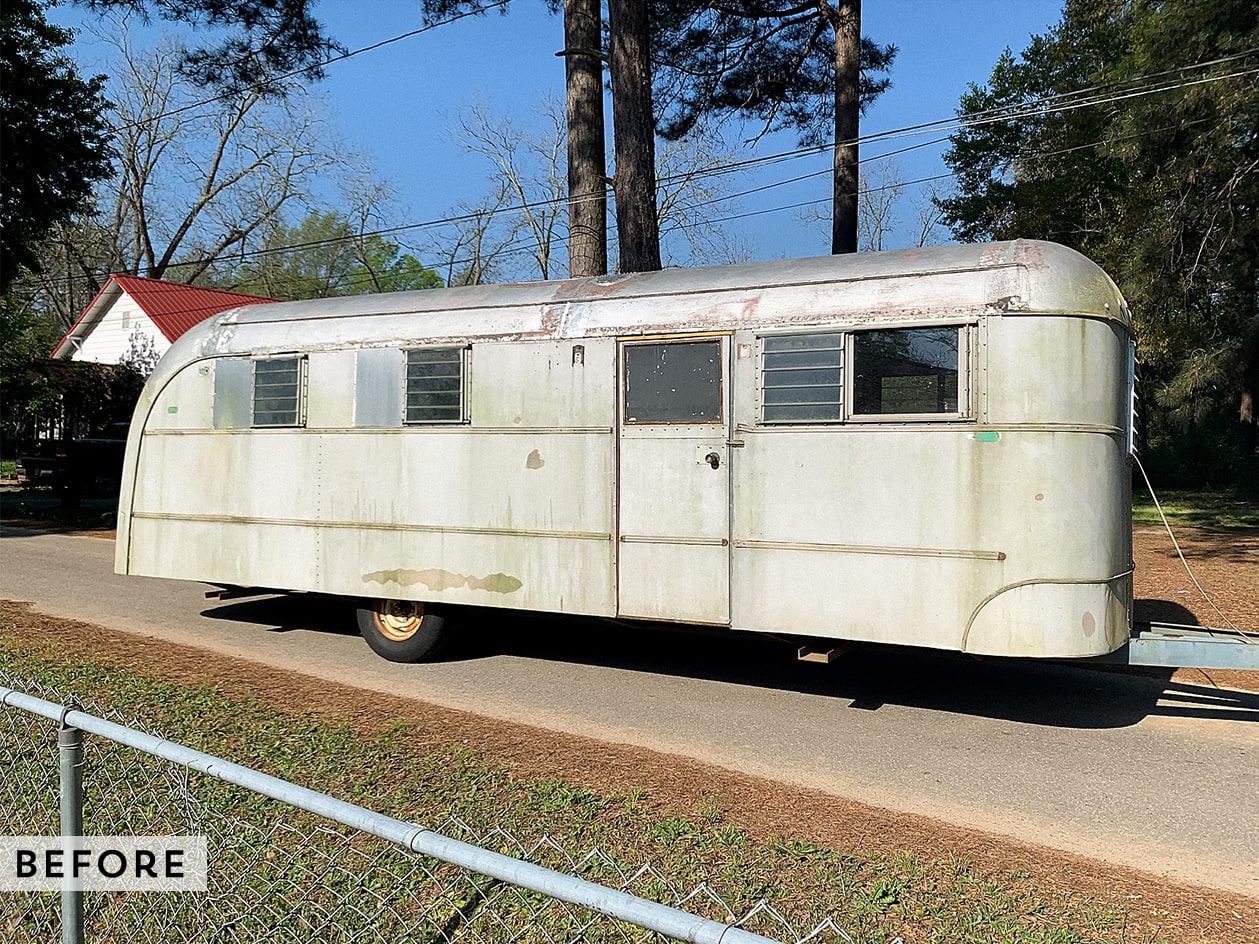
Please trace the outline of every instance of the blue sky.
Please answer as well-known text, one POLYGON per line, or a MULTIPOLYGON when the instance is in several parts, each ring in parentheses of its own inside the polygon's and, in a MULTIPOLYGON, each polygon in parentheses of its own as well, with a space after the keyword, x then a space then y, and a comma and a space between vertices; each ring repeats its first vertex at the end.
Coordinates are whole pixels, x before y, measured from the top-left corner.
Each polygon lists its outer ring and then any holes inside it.
MULTIPOLYGON (((379 173, 393 181, 398 191, 398 224, 446 218, 460 201, 474 201, 488 190, 489 166, 480 156, 465 154, 449 137, 448 126, 472 103, 479 102, 521 124, 531 123, 547 96, 562 97, 561 21, 547 14, 543 0, 513 0, 510 13, 463 20, 331 65, 321 89, 331 105, 337 130, 369 155, 379 173)), ((900 49, 892 75, 893 87, 872 105, 862 123, 863 136, 951 117, 969 82, 984 82, 1002 49, 1022 50, 1031 34, 1043 32, 1059 19, 1061 0, 864 0, 863 32, 881 43, 895 43, 900 49)), ((828 252, 828 240, 820 227, 801 219, 800 211, 773 208, 828 198, 830 181, 824 173, 794 185, 775 187, 738 200, 734 214, 770 211, 730 222, 751 258, 764 259, 828 252)), ((419 27, 418 0, 321 0, 315 12, 336 40, 352 51, 419 27)), ((734 183, 741 191, 826 169, 830 159, 822 154, 752 171, 734 183)), ((943 173, 943 143, 908 152, 896 158, 906 181, 943 173)), ((749 148, 735 131, 728 136, 748 158, 792 150, 797 144, 791 135, 768 136, 749 148)), ((861 155, 866 158, 941 136, 937 133, 867 145, 861 155)), ((73 20, 75 12, 64 7, 56 11, 58 21, 73 20)), ((907 227, 912 213, 907 204, 898 213, 907 227)), ((894 246, 909 238, 904 230, 893 237, 894 246)), ((908 187, 906 201, 919 190, 908 187)))

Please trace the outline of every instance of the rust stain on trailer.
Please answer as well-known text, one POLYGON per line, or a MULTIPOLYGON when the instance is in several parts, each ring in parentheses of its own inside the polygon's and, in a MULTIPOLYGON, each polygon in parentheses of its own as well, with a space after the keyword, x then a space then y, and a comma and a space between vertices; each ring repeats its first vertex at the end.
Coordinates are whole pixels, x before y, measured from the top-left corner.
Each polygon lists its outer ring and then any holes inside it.
POLYGON ((545 464, 545 460, 541 457, 538 449, 534 449, 529 454, 526 460, 526 467, 532 470, 541 469, 545 464))
POLYGON ((1085 636, 1090 638, 1095 634, 1097 626, 1096 617, 1090 612, 1085 612, 1081 621, 1081 630, 1085 636))
POLYGON ((546 336, 554 335, 559 331, 567 305, 547 305, 542 308, 540 320, 541 335, 546 336))
POLYGON ((463 588, 507 594, 518 590, 524 585, 518 578, 500 572, 482 577, 459 574, 442 569, 433 568, 424 570, 403 569, 385 570, 364 574, 362 578, 364 583, 396 584, 402 586, 423 585, 432 591, 463 588))

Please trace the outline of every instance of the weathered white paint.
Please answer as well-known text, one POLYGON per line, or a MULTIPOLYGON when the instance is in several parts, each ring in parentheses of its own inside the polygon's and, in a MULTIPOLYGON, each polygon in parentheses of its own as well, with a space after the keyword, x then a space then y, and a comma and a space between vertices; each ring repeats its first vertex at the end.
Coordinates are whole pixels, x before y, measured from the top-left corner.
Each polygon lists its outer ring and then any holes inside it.
POLYGON ((900 643, 1005 655, 1084 656, 1112 651, 1128 637, 1132 596, 1128 485, 1126 371, 1130 326, 1126 305, 1104 272, 1079 255, 1053 244, 1018 242, 653 273, 633 276, 276 304, 227 311, 188 332, 158 365, 133 420, 119 517, 118 572, 341 594, 722 624, 737 629, 900 643), (965 353, 959 421, 858 422, 805 427, 758 424, 757 381, 756 339, 787 328, 960 325, 965 353), (725 411, 721 423, 668 427, 621 424, 618 344, 647 336, 713 337, 723 336, 725 411), (354 428, 356 351, 366 348, 402 349, 424 344, 466 344, 469 424, 443 427, 354 428), (297 352, 309 356, 306 429, 212 429, 213 372, 237 359, 297 352), (719 470, 703 461, 718 452, 719 470))

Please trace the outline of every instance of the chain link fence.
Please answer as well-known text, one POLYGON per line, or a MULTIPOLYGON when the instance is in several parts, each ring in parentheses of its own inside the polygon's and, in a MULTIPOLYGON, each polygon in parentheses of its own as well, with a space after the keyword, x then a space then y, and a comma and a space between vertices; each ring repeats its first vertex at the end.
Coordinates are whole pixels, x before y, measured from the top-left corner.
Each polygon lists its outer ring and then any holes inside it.
MULTIPOLYGON (((97 705, 69 706, 59 693, 23 682, 19 687, 0 673, 6 707, 0 713, 0 835, 60 835, 62 751, 58 745, 58 720, 87 730, 82 757, 82 835, 200 835, 208 838, 209 887, 205 893, 84 892, 80 907, 87 942, 341 942, 392 944, 399 941, 557 944, 686 940, 803 942, 853 942, 830 918, 815 927, 797 929, 764 899, 736 914, 708 884, 682 888, 650 863, 631 865, 597 848, 570 850, 546 835, 523 841, 499 827, 480 831, 453 817, 434 829, 420 829, 165 741, 167 757, 153 754, 150 739, 162 736, 97 705), (533 864, 534 887, 558 887, 562 897, 427 854, 372 833, 375 821, 412 828, 427 839, 428 848, 457 850, 451 858, 490 862, 502 874, 504 862, 533 864), (233 769, 249 775, 307 796, 300 807, 227 780, 233 769), (666 934, 654 918, 675 908, 666 934), (636 898, 619 897, 610 917, 607 900, 620 891, 636 898)), ((45 943, 64 934, 58 893, 0 893, 0 940, 45 943)))

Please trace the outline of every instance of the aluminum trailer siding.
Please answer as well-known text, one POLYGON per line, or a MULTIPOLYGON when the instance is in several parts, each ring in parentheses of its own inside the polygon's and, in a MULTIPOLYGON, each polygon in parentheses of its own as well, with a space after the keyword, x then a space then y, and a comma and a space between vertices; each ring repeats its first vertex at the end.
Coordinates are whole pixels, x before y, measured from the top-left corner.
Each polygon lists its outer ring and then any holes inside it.
POLYGON ((1129 478, 1132 344, 1129 311, 1113 282, 1088 259, 1053 243, 1016 241, 515 285, 488 286, 250 306, 214 316, 177 340, 150 378, 130 429, 119 513, 116 570, 125 573, 399 601, 462 604, 686 622, 749 630, 1031 657, 1096 657, 1125 645, 1131 627, 1132 585, 1129 478))

